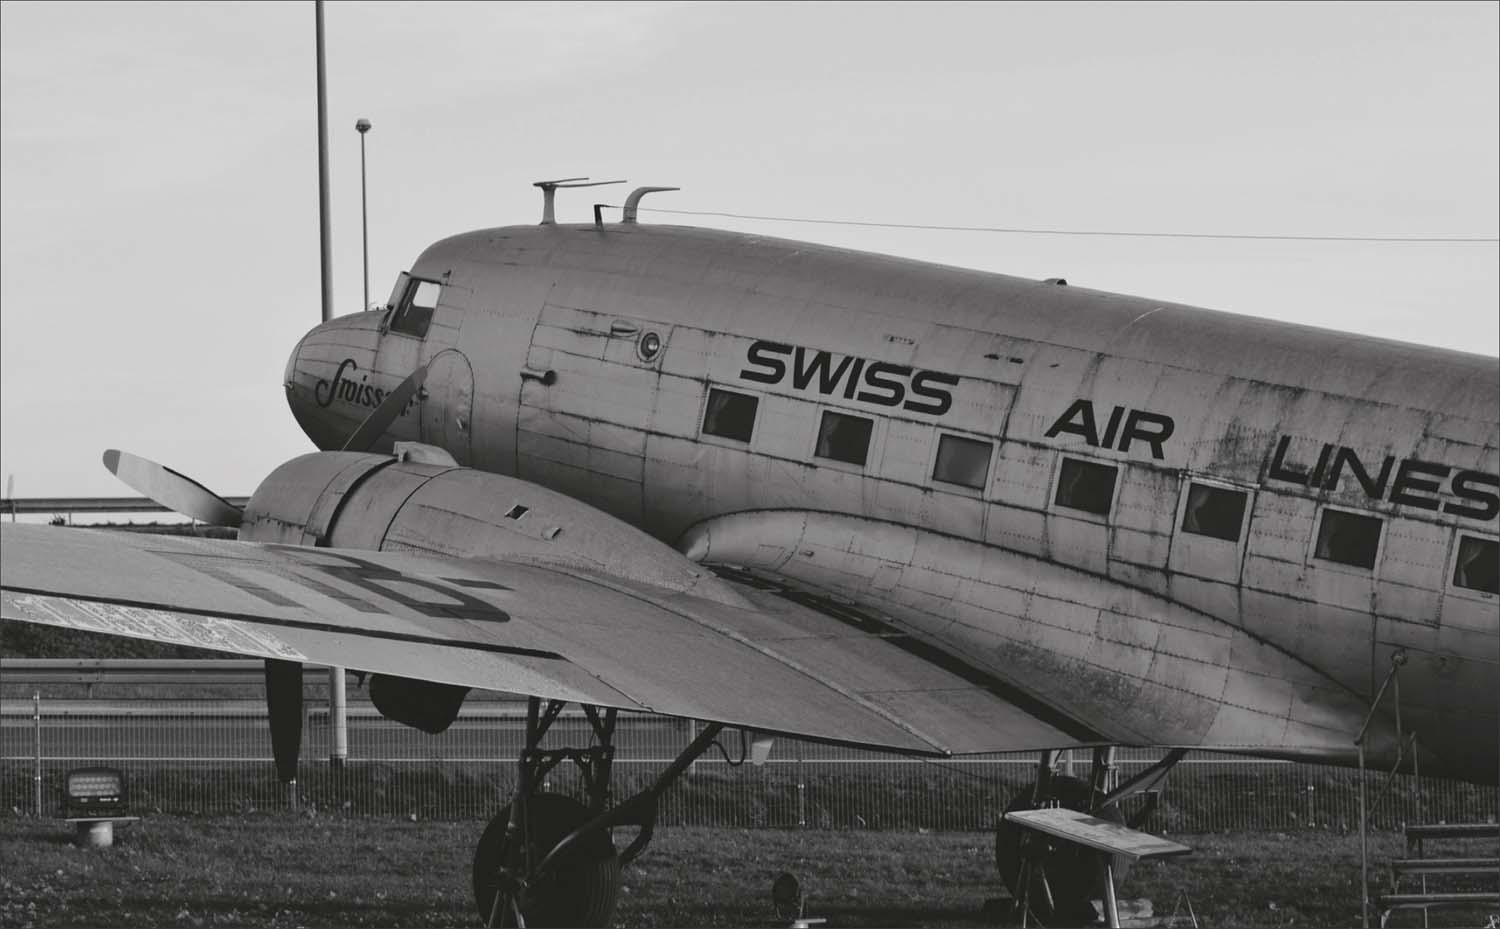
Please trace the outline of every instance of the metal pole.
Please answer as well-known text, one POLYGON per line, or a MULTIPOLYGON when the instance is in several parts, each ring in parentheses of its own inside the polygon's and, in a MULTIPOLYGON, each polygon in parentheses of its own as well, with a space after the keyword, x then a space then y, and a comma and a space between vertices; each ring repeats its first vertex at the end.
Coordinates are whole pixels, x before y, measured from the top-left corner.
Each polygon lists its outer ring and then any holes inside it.
POLYGON ((1106 859, 1106 880, 1104 885, 1105 897, 1105 915, 1109 929, 1120 929, 1121 924, 1118 909, 1112 859, 1109 855, 1106 859))
POLYGON ((347 761, 348 748, 346 701, 346 672, 344 667, 329 667, 330 706, 331 724, 333 737, 330 764, 335 769, 341 769, 347 761))
POLYGON ((1369 929, 1369 896, 1368 873, 1368 855, 1366 829, 1366 785, 1365 756, 1362 742, 1357 742, 1359 777, 1359 826, 1361 857, 1361 893, 1362 925, 1363 929, 1369 929))
POLYGON ((802 744, 797 742, 797 784, 798 824, 799 828, 807 828, 806 807, 806 782, 804 754, 802 744))
POLYGON ((1426 823, 1423 794, 1422 789, 1417 741, 1417 734, 1414 730, 1411 736, 1412 752, 1414 806, 1416 822, 1422 824, 1426 823))
POLYGON ((321 279, 321 307, 322 319, 325 323, 332 318, 331 240, 330 229, 329 180, 327 143, 326 94, 323 0, 315 0, 316 41, 318 142, 321 279))
POLYGON ((42 738, 40 704, 40 691, 34 691, 33 701, 34 707, 33 719, 34 723, 35 746, 34 765, 34 810, 37 817, 42 817, 42 738))
POLYGON ((361 166, 361 199, 362 221, 364 299, 361 310, 366 310, 370 308, 369 291, 368 242, 366 179, 365 136, 372 126, 370 120, 361 118, 356 122, 356 129, 360 136, 361 166))

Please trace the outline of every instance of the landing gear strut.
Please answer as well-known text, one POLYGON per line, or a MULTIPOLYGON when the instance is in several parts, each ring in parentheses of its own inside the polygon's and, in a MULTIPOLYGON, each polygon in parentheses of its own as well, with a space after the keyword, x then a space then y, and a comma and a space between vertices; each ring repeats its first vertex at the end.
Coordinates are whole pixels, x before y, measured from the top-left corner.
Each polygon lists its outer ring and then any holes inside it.
MULTIPOLYGON (((1113 891, 1110 868, 1114 882, 1124 880, 1131 861, 1123 856, 1111 856, 1014 825, 1002 818, 996 830, 996 867, 1019 907, 1023 927, 1032 919, 1049 926, 1093 925, 1097 917, 1091 900, 1105 900, 1113 891)), ((1111 791, 1106 790, 1107 775, 1112 766, 1112 749, 1096 748, 1088 780, 1053 773, 1056 751, 1043 752, 1035 782, 1016 796, 1006 808, 1007 813, 1018 810, 1059 807, 1088 813, 1096 818, 1137 828, 1155 808, 1155 794, 1148 794, 1147 804, 1128 820, 1118 807, 1119 801, 1158 785, 1186 752, 1173 749, 1159 762, 1111 791)))
POLYGON ((608 926, 612 922, 621 868, 643 852, 654 832, 659 796, 713 743, 723 724, 709 724, 645 791, 610 807, 608 789, 614 749, 616 710, 581 705, 594 733, 594 744, 584 748, 542 749, 542 740, 565 706, 563 701, 528 700, 525 749, 521 752, 515 798, 490 821, 475 852, 473 882, 477 908, 486 926, 608 926), (537 792, 547 773, 565 761, 571 761, 580 769, 589 803, 558 795, 537 792), (638 835, 624 851, 617 854, 609 830, 622 824, 639 826, 638 835))

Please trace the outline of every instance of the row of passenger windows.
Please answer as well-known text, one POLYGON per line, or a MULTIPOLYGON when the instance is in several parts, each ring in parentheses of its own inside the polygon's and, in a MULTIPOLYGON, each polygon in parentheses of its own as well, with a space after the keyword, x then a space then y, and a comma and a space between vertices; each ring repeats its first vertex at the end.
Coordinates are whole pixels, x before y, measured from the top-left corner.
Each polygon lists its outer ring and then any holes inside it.
MULTIPOLYGON (((1378 517, 1325 508, 1319 521, 1313 556, 1318 559, 1368 569, 1375 568, 1384 521, 1378 517)), ((1191 481, 1180 527, 1183 532, 1234 542, 1240 541, 1249 495, 1244 491, 1191 481)), ((1118 468, 1114 466, 1064 457, 1054 499, 1055 505, 1106 517, 1110 513, 1118 468)), ((1455 586, 1491 593, 1500 593, 1500 544, 1493 540, 1460 534, 1453 581, 1455 586)))
MULTIPOLYGON (((859 466, 866 465, 875 422, 870 418, 829 411, 823 411, 814 453, 818 457, 859 466)), ((940 438, 933 476, 935 480, 981 490, 988 474, 992 452, 991 443, 943 433, 940 438)), ((759 398, 711 387, 702 430, 705 434, 747 443, 751 440, 759 398)))
MULTIPOLYGON (((1368 569, 1375 567, 1383 521, 1377 517, 1324 508, 1320 519, 1313 554, 1318 559, 1368 569)), ((1244 528, 1248 492, 1192 481, 1189 486, 1181 527, 1184 532, 1238 543, 1244 528)), ((1065 456, 1060 467, 1054 500, 1055 506, 1108 517, 1114 500, 1119 467, 1065 456)), ((984 489, 993 451, 992 443, 941 433, 932 476, 937 481, 980 490, 984 489)), ((831 411, 822 412, 814 456, 859 466, 866 465, 874 424, 873 419, 831 411)), ((758 407, 758 397, 711 387, 702 430, 703 434, 750 443, 758 407)), ((1500 594, 1500 542, 1461 534, 1453 581, 1457 587, 1500 594)))
MULTIPOLYGON (((1313 554, 1314 558, 1371 570, 1376 566, 1383 521, 1378 517, 1325 508, 1321 514, 1313 554)), ((1180 529, 1184 532, 1234 542, 1241 538, 1249 495, 1244 491, 1190 481, 1180 529)), ((1054 504, 1106 517, 1111 509, 1117 470, 1115 466, 1068 458, 1063 458, 1054 504)), ((1455 586, 1491 593, 1500 593, 1500 544, 1493 540, 1460 534, 1453 582, 1455 586)))

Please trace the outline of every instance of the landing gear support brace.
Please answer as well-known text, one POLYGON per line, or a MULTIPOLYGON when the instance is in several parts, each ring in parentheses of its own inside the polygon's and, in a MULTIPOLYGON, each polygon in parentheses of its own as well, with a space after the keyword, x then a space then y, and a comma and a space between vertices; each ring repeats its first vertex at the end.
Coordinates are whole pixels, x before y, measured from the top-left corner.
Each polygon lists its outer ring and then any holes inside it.
POLYGON ((515 799, 487 827, 475 855, 474 884, 477 905, 488 926, 608 925, 612 917, 620 867, 642 853, 654 833, 659 797, 714 742, 724 726, 709 723, 693 742, 642 792, 612 807, 608 804, 616 709, 581 705, 596 740, 590 747, 544 749, 541 743, 566 703, 532 698, 528 702, 525 748, 520 755, 515 799), (589 802, 586 806, 564 796, 536 792, 546 775, 564 761, 572 761, 580 770, 589 802), (608 830, 620 825, 637 825, 640 831, 624 852, 616 855, 608 830))

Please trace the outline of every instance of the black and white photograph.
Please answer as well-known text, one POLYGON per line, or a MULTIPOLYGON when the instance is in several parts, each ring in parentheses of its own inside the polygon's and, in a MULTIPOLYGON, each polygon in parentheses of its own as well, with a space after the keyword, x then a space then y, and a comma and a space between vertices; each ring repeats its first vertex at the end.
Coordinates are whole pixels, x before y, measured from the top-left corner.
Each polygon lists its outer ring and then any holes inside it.
POLYGON ((0 24, 0 926, 339 927, 1500 927, 1500 4, 1489 2, 544 2, 4 0, 0 24))

